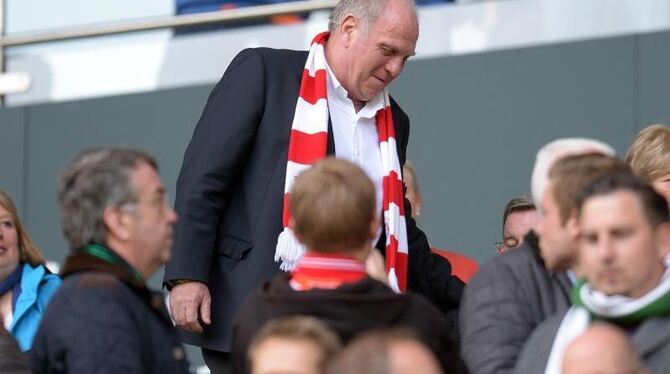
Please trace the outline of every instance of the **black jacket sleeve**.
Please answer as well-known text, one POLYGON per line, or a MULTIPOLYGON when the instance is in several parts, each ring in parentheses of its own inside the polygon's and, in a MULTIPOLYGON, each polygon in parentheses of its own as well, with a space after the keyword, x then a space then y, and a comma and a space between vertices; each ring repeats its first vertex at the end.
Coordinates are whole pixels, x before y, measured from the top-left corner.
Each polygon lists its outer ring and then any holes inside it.
POLYGON ((212 256, 215 249, 220 219, 227 204, 233 186, 253 141, 263 112, 264 102, 265 69, 262 57, 258 51, 249 48, 236 56, 219 82, 212 91, 186 151, 177 184, 175 209, 179 217, 176 227, 172 258, 167 267, 164 280, 187 279, 208 283, 212 256))

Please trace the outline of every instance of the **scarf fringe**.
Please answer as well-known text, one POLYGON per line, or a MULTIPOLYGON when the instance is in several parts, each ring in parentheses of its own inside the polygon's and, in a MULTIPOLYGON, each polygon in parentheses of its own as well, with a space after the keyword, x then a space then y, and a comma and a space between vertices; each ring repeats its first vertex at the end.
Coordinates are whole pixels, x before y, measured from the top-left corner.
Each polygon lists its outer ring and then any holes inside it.
POLYGON ((305 252, 305 247, 297 239, 291 229, 287 227, 279 234, 274 260, 277 262, 281 261, 280 269, 286 272, 294 270, 298 262, 302 257, 305 252))

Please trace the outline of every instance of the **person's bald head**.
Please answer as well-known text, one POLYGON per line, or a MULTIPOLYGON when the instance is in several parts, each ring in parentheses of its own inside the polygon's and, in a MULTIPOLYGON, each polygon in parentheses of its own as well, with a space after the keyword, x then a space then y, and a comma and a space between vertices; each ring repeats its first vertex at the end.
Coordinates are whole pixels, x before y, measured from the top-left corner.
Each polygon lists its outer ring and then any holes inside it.
POLYGON ((389 361, 392 374, 428 373, 437 374, 441 374, 442 371, 437 360, 431 351, 423 344, 417 340, 402 340, 400 339, 389 344, 388 349, 389 361))
MULTIPOLYGON (((355 339, 337 356, 327 371, 328 374, 348 373, 353 374, 411 374, 415 373, 430 374, 442 374, 443 370, 433 352, 419 338, 414 331, 398 328, 366 332, 355 339)), ((454 369, 446 372, 460 373, 457 362, 453 362, 454 369)))
POLYGON ((638 374, 649 373, 647 369, 642 369, 642 365, 630 340, 622 330, 612 325, 604 323, 596 323, 591 326, 581 335, 568 345, 565 352, 562 367, 562 374, 590 374, 613 373, 634 373, 638 374))

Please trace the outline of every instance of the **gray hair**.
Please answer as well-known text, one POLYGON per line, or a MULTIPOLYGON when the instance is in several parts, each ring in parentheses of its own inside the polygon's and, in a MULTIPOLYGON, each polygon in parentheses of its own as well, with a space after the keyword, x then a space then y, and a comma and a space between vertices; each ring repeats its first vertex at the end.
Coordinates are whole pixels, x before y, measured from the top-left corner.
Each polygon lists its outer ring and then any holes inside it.
POLYGON ((94 243, 105 244, 108 232, 103 220, 103 212, 108 207, 136 201, 137 197, 135 187, 131 182, 130 174, 140 163, 145 163, 158 171, 157 163, 154 158, 146 153, 138 150, 123 148, 101 147, 86 150, 78 154, 60 174, 58 185, 58 196, 62 231, 72 250, 77 250, 88 244, 94 243))
POLYGON ((540 210, 542 198, 549 184, 549 172, 556 161, 568 156, 596 153, 614 157, 615 151, 611 146, 603 142, 596 140, 584 138, 561 138, 548 143, 541 148, 537 154, 531 178, 531 191, 536 207, 540 210))
MULTIPOLYGON (((340 0, 330 15, 328 28, 331 33, 335 31, 346 17, 351 14, 357 17, 362 22, 363 30, 367 32, 382 13, 384 7, 389 0, 340 0)), ((415 7, 415 0, 407 0, 405 1, 413 7, 415 7)))

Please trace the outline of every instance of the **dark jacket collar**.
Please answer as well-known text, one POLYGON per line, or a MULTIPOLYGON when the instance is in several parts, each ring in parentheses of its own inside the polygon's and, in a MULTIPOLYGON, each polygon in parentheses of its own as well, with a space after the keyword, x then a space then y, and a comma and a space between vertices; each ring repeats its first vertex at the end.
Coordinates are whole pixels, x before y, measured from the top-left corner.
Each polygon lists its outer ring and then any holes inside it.
POLYGON ((106 250, 112 255, 113 261, 107 261, 82 250, 78 250, 67 258, 60 275, 64 278, 70 275, 88 271, 95 271, 111 273, 112 275, 130 285, 136 289, 148 290, 143 280, 137 274, 131 265, 111 249, 105 246, 96 245, 106 250))
POLYGON ((539 238, 535 231, 532 230, 528 232, 528 233, 524 238, 524 242, 526 243, 537 252, 539 256, 539 238))
POLYGON ((172 324, 163 301, 163 295, 159 292, 154 292, 149 289, 133 267, 111 249, 105 246, 100 246, 109 251, 115 256, 113 261, 109 261, 85 252, 78 250, 67 258, 61 272, 62 278, 67 278, 68 276, 86 272, 102 272, 110 274, 129 286, 132 291, 145 301, 154 312, 158 314, 167 325, 172 326, 172 324))
POLYGON ((541 256, 540 250, 539 237, 535 231, 531 230, 524 238, 524 244, 529 247, 529 248, 533 254, 533 257, 544 267, 544 262, 541 256))

